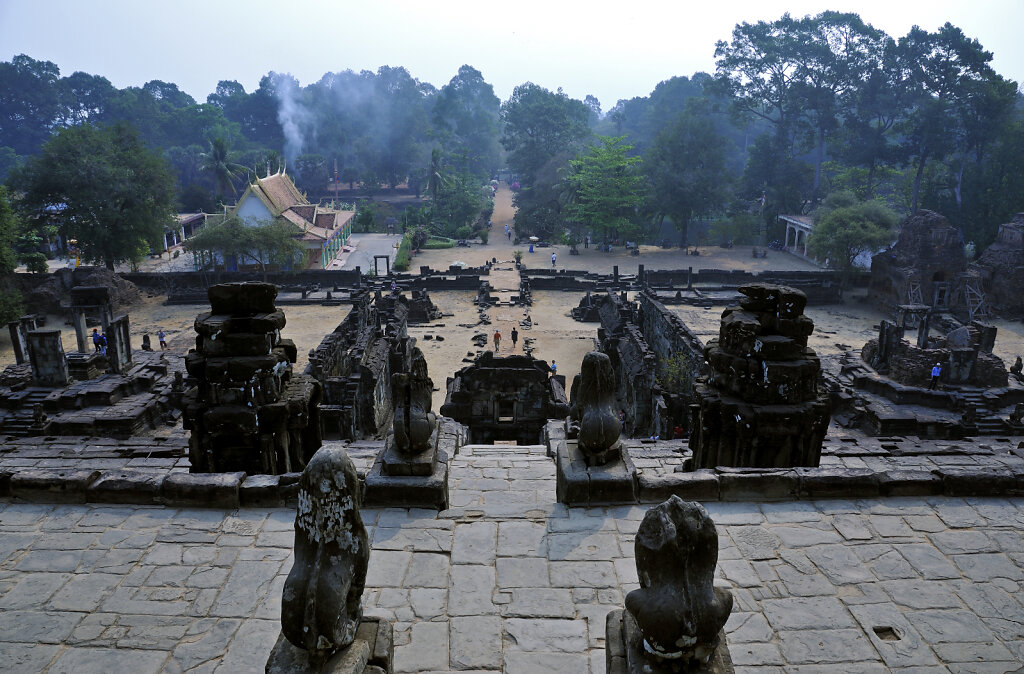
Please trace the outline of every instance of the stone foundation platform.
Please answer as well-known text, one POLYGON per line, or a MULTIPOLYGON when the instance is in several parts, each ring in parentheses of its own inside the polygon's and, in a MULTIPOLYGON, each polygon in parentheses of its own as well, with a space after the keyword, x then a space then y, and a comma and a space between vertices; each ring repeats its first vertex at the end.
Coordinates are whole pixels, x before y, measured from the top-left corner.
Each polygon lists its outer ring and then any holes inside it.
POLYGON ((637 501, 636 469, 623 445, 619 448, 620 459, 601 466, 588 466, 576 440, 558 440, 555 448, 556 474, 556 494, 559 502, 574 505, 599 505, 625 503, 633 503, 637 501))
MULTIPOLYGON (((609 612, 606 619, 606 674, 630 674, 634 672, 648 672, 652 674, 676 671, 657 663, 646 654, 642 642, 642 636, 634 618, 626 611, 620 609, 609 612)), ((713 658, 707 666, 698 670, 686 670, 703 674, 732 674, 734 670, 724 631, 719 632, 720 643, 716 650, 713 658)))
POLYGON ((374 618, 363 618, 358 629, 353 643, 335 654, 324 662, 318 663, 311 661, 308 651, 297 648, 288 641, 283 634, 279 635, 276 643, 268 659, 265 670, 268 674, 391 674, 393 670, 394 638, 392 622, 374 618))

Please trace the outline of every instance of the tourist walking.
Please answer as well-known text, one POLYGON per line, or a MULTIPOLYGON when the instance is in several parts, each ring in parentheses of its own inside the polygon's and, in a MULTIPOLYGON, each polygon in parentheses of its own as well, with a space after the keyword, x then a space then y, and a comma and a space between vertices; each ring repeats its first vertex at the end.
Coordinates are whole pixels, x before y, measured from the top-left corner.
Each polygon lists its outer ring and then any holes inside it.
POLYGON ((159 342, 160 348, 163 350, 167 349, 166 336, 165 332, 162 328, 158 331, 157 335, 159 342))
POLYGON ((517 329, 513 326, 511 333, 511 338, 513 352, 515 350, 518 338, 518 334, 517 329))
POLYGON ((92 339, 94 346, 95 352, 101 352, 101 336, 98 331, 98 329, 94 328, 92 334, 92 339))
POLYGON ((557 259, 557 253, 553 251, 551 258, 552 265, 553 269, 556 265, 557 259))
POLYGON ((103 333, 99 333, 99 350, 102 355, 106 355, 107 347, 107 339, 103 333))
POLYGON ((552 360, 550 368, 551 368, 552 376, 557 375, 557 366, 556 361, 552 360))
POLYGON ((941 373, 941 365, 937 362, 934 366, 931 371, 931 382, 928 390, 935 390, 937 387, 940 379, 941 373))
POLYGON ((496 352, 500 349, 500 345, 501 335, 500 331, 496 329, 493 338, 494 348, 496 352))

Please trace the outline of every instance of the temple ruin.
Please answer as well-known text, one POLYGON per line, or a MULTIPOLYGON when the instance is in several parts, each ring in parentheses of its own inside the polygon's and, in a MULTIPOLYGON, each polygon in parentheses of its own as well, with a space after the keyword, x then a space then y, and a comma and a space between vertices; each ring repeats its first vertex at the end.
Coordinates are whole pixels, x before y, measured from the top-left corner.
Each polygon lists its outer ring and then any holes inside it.
POLYGON ((719 337, 710 341, 704 350, 711 374, 696 383, 689 445, 693 452, 693 469, 721 466, 766 468, 819 465, 822 442, 830 420, 830 405, 827 393, 819 387, 821 364, 813 349, 807 348, 807 339, 813 329, 813 322, 802 313, 807 299, 801 292, 784 286, 754 284, 739 288, 745 297, 738 306, 728 308, 723 312, 719 337))
POLYGON ((498 357, 488 350, 477 358, 473 364, 459 370, 454 376, 447 379, 447 394, 439 413, 469 427, 469 442, 476 444, 488 444, 497 441, 513 441, 526 445, 540 443, 542 430, 548 419, 565 417, 568 413, 564 376, 552 375, 548 363, 529 356, 514 355, 498 357))
POLYGON ((320 413, 321 385, 313 376, 292 373, 297 351, 294 343, 280 336, 286 322, 284 313, 273 305, 278 290, 273 285, 260 283, 237 283, 211 286, 208 295, 212 311, 196 316, 197 347, 186 356, 186 368, 198 386, 184 397, 184 428, 192 432, 189 442, 190 470, 195 473, 240 471, 251 474, 280 474, 302 469, 321 445, 320 413))

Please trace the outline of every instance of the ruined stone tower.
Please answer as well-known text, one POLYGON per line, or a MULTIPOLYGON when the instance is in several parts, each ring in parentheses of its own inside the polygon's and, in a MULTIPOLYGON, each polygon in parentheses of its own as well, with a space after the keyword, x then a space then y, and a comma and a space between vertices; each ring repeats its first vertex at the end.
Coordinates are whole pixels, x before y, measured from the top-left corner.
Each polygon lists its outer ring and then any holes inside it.
POLYGON ((198 386, 184 397, 184 428, 191 431, 189 450, 192 472, 245 472, 249 474, 277 474, 300 471, 322 444, 318 408, 321 397, 321 384, 311 376, 292 373, 297 351, 294 342, 281 338, 285 315, 273 305, 278 292, 274 285, 262 283, 229 283, 210 287, 208 293, 212 311, 196 317, 197 347, 186 356, 186 369, 198 386))
POLYGON ((695 385, 696 404, 692 406, 690 446, 693 451, 693 468, 819 466, 822 442, 830 419, 830 406, 826 392, 819 390, 820 362, 814 350, 807 347, 807 340, 813 329, 813 322, 802 314, 807 298, 800 290, 768 284, 752 284, 738 288, 744 296, 739 306, 728 307, 723 313, 719 338, 710 340, 704 351, 712 373, 695 385))

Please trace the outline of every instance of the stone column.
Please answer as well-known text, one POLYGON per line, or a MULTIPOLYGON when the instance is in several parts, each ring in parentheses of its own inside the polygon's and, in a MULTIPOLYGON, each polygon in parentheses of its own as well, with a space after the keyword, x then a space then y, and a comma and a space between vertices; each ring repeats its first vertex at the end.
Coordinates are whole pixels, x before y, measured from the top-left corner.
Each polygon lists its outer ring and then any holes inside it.
POLYGON ((12 344, 17 364, 22 364, 30 360, 27 338, 27 334, 30 330, 35 328, 33 320, 32 328, 27 328, 24 319, 8 323, 12 344))
POLYGON ((132 362, 129 323, 128 315, 123 315, 110 323, 106 335, 108 341, 107 356, 111 371, 118 374, 124 374, 132 362))

